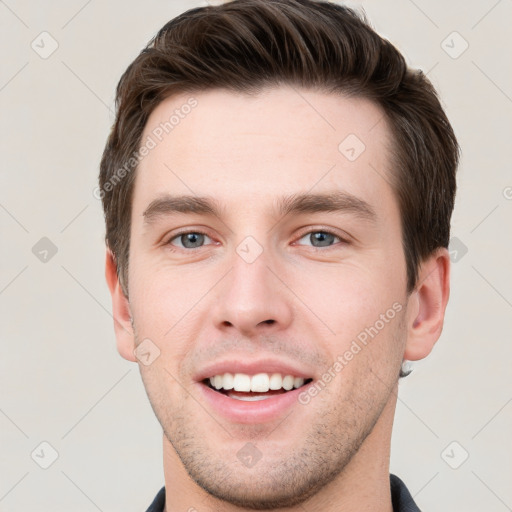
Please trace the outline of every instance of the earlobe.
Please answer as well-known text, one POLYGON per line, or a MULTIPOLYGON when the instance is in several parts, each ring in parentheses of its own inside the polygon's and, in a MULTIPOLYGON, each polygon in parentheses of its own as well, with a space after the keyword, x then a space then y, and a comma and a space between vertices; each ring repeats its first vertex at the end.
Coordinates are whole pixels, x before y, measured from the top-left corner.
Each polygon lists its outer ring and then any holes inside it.
POLYGON ((135 341, 129 302, 122 289, 117 273, 117 266, 114 255, 107 247, 106 254, 105 275, 112 299, 112 309, 114 321, 114 326, 118 351, 122 357, 130 361, 137 362, 134 355, 135 341))
POLYGON ((448 249, 441 247, 421 264, 417 285, 409 300, 411 305, 408 320, 408 335, 403 359, 412 361, 423 359, 432 351, 434 345, 439 338, 443 327, 445 311, 449 296, 450 261, 448 249))

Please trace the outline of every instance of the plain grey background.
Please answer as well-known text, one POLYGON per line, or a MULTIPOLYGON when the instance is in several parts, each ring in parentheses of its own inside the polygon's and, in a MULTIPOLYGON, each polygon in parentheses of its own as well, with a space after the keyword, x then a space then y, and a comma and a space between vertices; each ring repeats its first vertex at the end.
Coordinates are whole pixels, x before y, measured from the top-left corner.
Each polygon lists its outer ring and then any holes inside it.
MULTIPOLYGON (((2 257, 0 280, 1 331, 0 376, 0 511, 143 511, 163 484, 161 430, 148 403, 136 364, 125 362, 116 352, 109 293, 104 280, 104 227, 100 202, 93 196, 100 158, 113 118, 114 89, 124 69, 165 22, 188 8, 207 4, 198 0, 136 1, 60 0, 45 2, 0 0, 1 67, 0 72, 1 177, 0 202, 2 257)), ((459 190, 452 225, 452 290, 443 333, 430 358, 416 365, 413 374, 401 382, 392 443, 391 470, 404 479, 422 511, 512 511, 512 394, 510 372, 512 353, 512 175, 510 163, 512 76, 510 66, 512 0, 453 1, 397 0, 350 2, 351 6, 362 6, 377 31, 398 46, 412 66, 422 68, 437 87, 464 152, 458 177, 459 190)))

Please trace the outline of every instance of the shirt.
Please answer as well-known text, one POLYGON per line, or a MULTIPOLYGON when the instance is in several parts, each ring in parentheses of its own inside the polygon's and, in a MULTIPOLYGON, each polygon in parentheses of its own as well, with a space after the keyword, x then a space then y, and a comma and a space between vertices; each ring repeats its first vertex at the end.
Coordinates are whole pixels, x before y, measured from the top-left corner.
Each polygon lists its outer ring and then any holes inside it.
MULTIPOLYGON (((421 512, 417 505, 415 503, 410 493, 405 485, 400 478, 392 474, 390 476, 391 495, 392 499, 393 512, 421 512)), ((163 512, 165 503, 165 487, 162 487, 149 507, 146 512, 163 512)))

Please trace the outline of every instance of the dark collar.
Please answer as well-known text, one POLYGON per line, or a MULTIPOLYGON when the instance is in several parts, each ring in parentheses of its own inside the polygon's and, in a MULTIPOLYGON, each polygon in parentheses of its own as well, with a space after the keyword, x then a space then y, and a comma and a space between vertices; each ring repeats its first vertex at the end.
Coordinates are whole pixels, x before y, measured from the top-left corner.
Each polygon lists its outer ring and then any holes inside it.
POLYGON ((417 505, 415 503, 409 491, 401 479, 391 473, 390 477, 391 489, 392 503, 394 512, 421 512, 417 505))

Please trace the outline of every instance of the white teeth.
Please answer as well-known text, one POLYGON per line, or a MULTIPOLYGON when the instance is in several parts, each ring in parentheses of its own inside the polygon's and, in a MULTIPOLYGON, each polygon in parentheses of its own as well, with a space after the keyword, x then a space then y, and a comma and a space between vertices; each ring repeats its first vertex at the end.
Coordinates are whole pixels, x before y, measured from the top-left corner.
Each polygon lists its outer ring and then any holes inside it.
POLYGON ((214 378, 214 387, 217 389, 221 389, 223 386, 223 377, 220 375, 216 375, 214 378))
POLYGON ((247 392, 251 391, 251 378, 249 375, 237 373, 234 377, 233 387, 235 391, 243 392, 247 392))
POLYGON ((232 393, 228 393, 228 396, 231 398, 243 401, 259 401, 271 398, 271 396, 259 395, 254 396, 248 395, 246 396, 236 395, 232 393))
POLYGON ((269 378, 268 374, 264 373, 254 375, 251 379, 251 391, 256 392, 267 392, 269 389, 269 378))
MULTIPOLYGON (((212 387, 218 390, 222 389, 227 390, 232 390, 240 392, 256 392, 265 393, 271 390, 278 390, 283 389, 287 391, 300 387, 304 384, 305 379, 301 377, 295 377, 291 375, 284 375, 277 373, 270 374, 264 373, 259 373, 252 376, 246 374, 238 373, 234 374, 230 373, 226 373, 210 377, 209 381, 212 387)), ((264 398, 260 398, 250 397, 255 400, 264 398)))
POLYGON ((285 390, 289 390, 293 389, 294 379, 294 377, 289 375, 288 375, 284 377, 283 382, 283 387, 285 390))
POLYGON ((282 378, 281 374, 275 373, 271 375, 269 382, 269 388, 272 390, 278 390, 282 388, 282 378))
POLYGON ((233 389, 234 385, 234 376, 230 373, 225 373, 223 377, 223 385, 222 387, 226 390, 228 390, 233 389))
POLYGON ((301 387, 304 383, 304 379, 299 377, 295 377, 293 386, 294 388, 298 388, 301 387))

